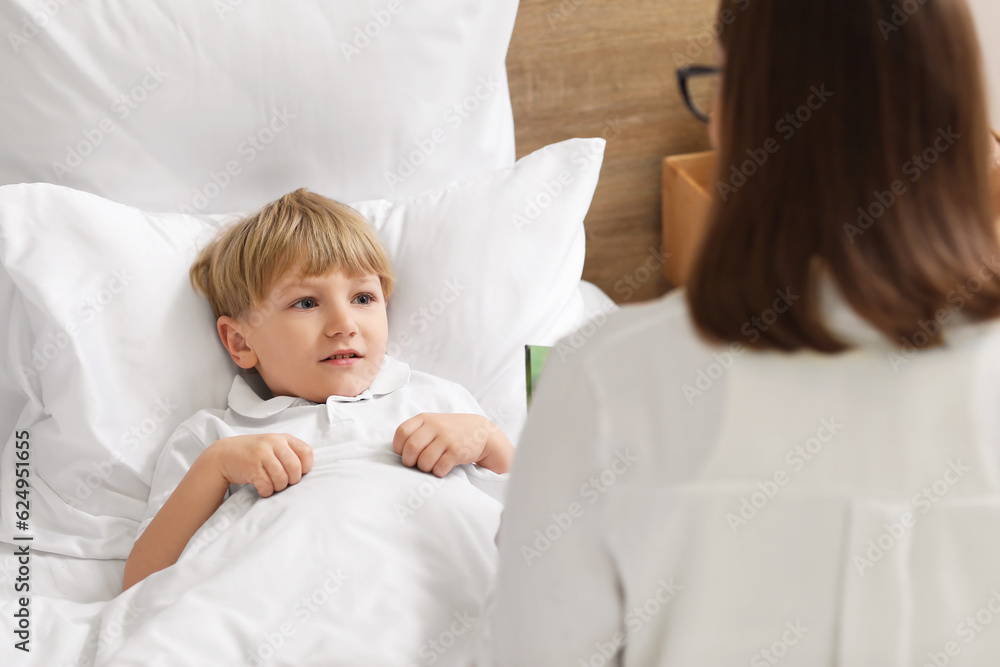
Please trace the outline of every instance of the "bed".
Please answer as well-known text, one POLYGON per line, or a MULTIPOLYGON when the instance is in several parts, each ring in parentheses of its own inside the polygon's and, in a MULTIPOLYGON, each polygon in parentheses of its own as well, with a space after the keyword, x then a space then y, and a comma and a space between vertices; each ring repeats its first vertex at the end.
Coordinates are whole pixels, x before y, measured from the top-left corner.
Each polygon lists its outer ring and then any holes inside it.
MULTIPOLYGON (((0 462, 0 611, 3 616, 2 664, 90 665, 129 628, 129 615, 108 616, 109 602, 120 595, 124 563, 157 453, 178 423, 200 407, 223 406, 234 369, 205 331, 212 316, 184 282, 192 254, 220 225, 300 185, 355 205, 376 227, 394 262, 400 286, 390 305, 390 356, 464 385, 515 442, 525 415, 523 345, 549 345, 624 303, 652 298, 669 289, 657 271, 635 284, 636 270, 659 256, 659 167, 661 155, 705 149, 704 129, 688 116, 673 87, 673 66, 708 54, 688 37, 709 34, 714 1, 634 2, 625 7, 586 2, 441 0, 432 10, 401 1, 150 3, 140 8, 120 0, 89 5, 13 0, 0 9, 0 23, 11 47, 0 55, 0 75, 8 92, 0 101, 0 184, 0 310, 8 324, 0 330, 0 428, 5 444, 0 462), (29 530, 19 529, 18 470, 31 463, 29 530), (662 72, 633 67, 638 52, 660 64, 662 72), (27 565, 15 554, 31 546, 27 565), (27 636, 31 653, 14 648, 27 636), (31 585, 18 594, 18 576, 31 585)), ((464 664, 467 654, 457 651, 421 654, 419 664, 464 664)), ((282 663, 242 646, 244 662, 282 663)), ((363 664, 347 654, 315 664, 363 664)))

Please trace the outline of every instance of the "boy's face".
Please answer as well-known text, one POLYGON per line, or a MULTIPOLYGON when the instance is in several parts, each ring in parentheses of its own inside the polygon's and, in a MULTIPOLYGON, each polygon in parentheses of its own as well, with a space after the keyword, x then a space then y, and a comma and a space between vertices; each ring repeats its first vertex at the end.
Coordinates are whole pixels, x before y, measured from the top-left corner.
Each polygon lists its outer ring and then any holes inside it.
POLYGON ((355 396, 369 388, 379 373, 387 345, 388 329, 386 305, 379 277, 374 275, 351 278, 338 270, 319 276, 301 279, 294 268, 279 279, 267 296, 264 305, 240 320, 222 316, 218 321, 219 334, 235 362, 242 368, 255 367, 273 394, 301 397, 317 403, 324 403, 330 395, 355 396), (342 354, 352 354, 348 359, 331 359, 342 354))

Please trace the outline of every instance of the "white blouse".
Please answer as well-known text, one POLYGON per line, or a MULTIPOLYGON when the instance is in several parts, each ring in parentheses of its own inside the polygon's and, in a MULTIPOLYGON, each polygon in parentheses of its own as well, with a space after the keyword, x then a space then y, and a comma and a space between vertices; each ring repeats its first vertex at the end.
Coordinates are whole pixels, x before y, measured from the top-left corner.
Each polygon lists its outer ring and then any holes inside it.
MULTIPOLYGON (((898 351, 852 311, 828 282, 823 282, 820 308, 831 329, 858 347, 843 354, 752 352, 738 346, 709 346, 694 333, 681 290, 656 301, 623 308, 586 336, 567 337, 551 352, 517 452, 499 538, 501 559, 491 621, 484 627, 482 664, 520 667, 841 665, 847 667, 995 665, 1000 651, 1000 323, 970 324, 962 318, 960 298, 948 315, 946 345, 918 352, 898 351)), ((749 334, 805 302, 786 293, 744 330, 749 334)))

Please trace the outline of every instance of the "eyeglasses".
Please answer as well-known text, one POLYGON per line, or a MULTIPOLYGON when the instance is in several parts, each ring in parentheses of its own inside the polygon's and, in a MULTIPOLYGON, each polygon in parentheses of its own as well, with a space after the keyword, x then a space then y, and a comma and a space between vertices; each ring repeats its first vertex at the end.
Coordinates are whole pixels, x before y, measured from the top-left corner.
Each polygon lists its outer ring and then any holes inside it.
POLYGON ((724 70, 717 66, 693 65, 677 69, 678 83, 686 105, 697 118, 705 123, 709 123, 709 115, 713 109, 720 79, 719 75, 724 70))

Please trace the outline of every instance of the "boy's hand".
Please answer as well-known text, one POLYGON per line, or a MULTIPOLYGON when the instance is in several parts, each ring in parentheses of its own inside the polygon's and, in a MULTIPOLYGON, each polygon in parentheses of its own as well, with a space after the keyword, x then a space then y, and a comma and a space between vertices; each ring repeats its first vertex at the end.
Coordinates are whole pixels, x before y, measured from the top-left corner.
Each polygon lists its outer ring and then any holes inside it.
POLYGON ((393 442, 393 450, 402 457, 402 463, 410 468, 415 465, 421 470, 443 478, 457 465, 475 463, 501 474, 508 471, 513 454, 513 446, 498 426, 485 417, 473 414, 422 413, 405 421, 397 428, 393 442))
POLYGON ((217 469, 229 484, 253 484, 261 497, 268 497, 292 484, 298 483, 303 475, 311 469, 313 462, 312 448, 305 442, 288 434, 256 434, 235 436, 218 440, 205 450, 205 455, 214 458, 217 469))

